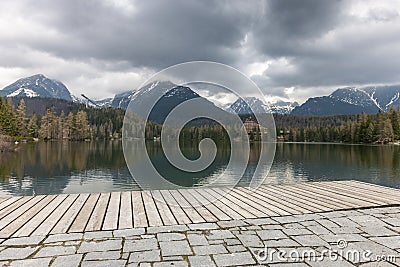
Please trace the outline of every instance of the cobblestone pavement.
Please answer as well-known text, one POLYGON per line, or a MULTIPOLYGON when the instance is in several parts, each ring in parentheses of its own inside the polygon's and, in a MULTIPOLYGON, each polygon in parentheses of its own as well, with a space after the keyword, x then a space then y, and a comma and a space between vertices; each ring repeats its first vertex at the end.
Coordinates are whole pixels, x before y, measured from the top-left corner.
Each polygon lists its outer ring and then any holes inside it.
POLYGON ((243 220, 244 221, 222 221, 215 223, 207 223, 130 229, 124 230, 61 234, 0 240, 0 266, 134 266, 254 266, 258 265, 283 266, 400 266, 400 207, 386 207, 369 209, 333 212, 243 220), (385 257, 386 261, 380 259, 385 257))

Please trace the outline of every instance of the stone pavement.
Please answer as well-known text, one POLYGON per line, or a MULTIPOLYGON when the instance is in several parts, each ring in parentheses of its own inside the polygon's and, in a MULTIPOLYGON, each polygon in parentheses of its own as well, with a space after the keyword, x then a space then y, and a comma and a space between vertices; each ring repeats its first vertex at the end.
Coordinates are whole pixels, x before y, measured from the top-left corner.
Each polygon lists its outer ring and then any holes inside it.
POLYGON ((0 266, 158 266, 254 266, 258 265, 271 266, 400 266, 400 207, 377 208, 264 218, 239 221, 222 221, 215 223, 209 223, 139 228, 123 230, 62 234, 0 240, 0 266))

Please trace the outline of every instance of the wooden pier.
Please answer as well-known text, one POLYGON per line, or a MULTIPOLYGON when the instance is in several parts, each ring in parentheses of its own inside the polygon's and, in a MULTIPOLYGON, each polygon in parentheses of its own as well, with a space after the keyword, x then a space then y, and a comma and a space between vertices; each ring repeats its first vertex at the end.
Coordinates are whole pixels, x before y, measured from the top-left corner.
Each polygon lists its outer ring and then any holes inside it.
POLYGON ((236 188, 231 191, 223 188, 168 190, 134 191, 105 193, 48 195, 17 197, 8 198, 0 200, 0 238, 21 237, 39 235, 43 236, 51 234, 123 229, 129 228, 211 222, 239 219, 259 218, 289 215, 375 207, 400 205, 400 190, 356 181, 336 181, 334 182, 311 182, 288 185, 270 185, 262 186, 253 192, 246 188, 240 187, 236 188), (218 201, 209 202, 217 197, 218 201))

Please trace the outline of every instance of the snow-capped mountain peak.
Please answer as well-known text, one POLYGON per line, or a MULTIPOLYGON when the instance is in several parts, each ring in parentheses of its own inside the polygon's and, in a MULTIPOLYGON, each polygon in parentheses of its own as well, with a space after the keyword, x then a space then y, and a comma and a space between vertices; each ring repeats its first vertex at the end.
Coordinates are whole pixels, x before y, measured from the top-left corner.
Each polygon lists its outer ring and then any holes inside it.
POLYGON ((250 114, 254 113, 258 114, 270 112, 271 113, 287 114, 291 112, 299 104, 296 102, 282 101, 282 100, 270 102, 267 103, 255 97, 246 97, 242 98, 239 98, 226 109, 232 113, 241 114, 250 114))
POLYGON ((37 74, 32 76, 25 78, 20 79, 13 83, 0 90, 0 96, 7 97, 34 97, 53 98, 64 99, 69 101, 73 100, 71 94, 65 85, 59 81, 47 78, 42 74, 37 74))

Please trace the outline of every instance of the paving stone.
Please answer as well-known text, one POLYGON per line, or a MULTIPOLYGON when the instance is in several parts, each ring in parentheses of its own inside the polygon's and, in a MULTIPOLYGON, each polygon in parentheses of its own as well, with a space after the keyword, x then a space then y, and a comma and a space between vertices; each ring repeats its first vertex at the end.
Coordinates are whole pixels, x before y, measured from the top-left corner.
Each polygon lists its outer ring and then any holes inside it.
POLYGON ((245 221, 241 220, 232 220, 228 221, 221 221, 217 222, 218 226, 220 226, 222 228, 231 228, 235 227, 246 226, 248 225, 245 221))
POLYGON ((216 266, 212 261, 210 257, 211 256, 204 255, 206 256, 190 256, 188 257, 190 265, 190 266, 195 267, 201 267, 208 266, 213 267, 211 266, 216 266))
POLYGON ((285 228, 281 225, 262 225, 261 228, 265 230, 281 230, 285 228))
POLYGON ((43 242, 46 243, 62 242, 69 241, 80 240, 83 238, 83 234, 79 233, 70 233, 68 234, 59 234, 51 235, 43 242))
POLYGON ((158 248, 158 243, 156 239, 154 238, 150 238, 152 239, 131 240, 127 240, 125 241, 123 251, 125 252, 144 251, 149 250, 153 250, 158 248))
POLYGON ((122 247, 122 240, 106 240, 97 242, 91 241, 86 241, 82 242, 82 243, 78 250, 78 253, 93 252, 97 251, 101 251, 120 250, 122 247))
POLYGON ((257 231, 258 237, 259 235, 262 240, 278 239, 287 238, 287 234, 286 236, 283 231, 279 230, 259 230, 261 231, 257 231))
MULTIPOLYGON (((355 222, 346 217, 342 217, 338 218, 332 218, 330 219, 341 227, 357 227, 361 226, 359 225, 355 222)), ((335 229, 333 228, 328 228, 331 229, 335 229)))
POLYGON ((92 232, 85 232, 84 235, 84 239, 98 239, 109 238, 113 236, 113 232, 111 231, 94 231, 92 232))
POLYGON ((282 224, 288 223, 292 223, 302 221, 296 217, 292 215, 290 216, 286 216, 274 217, 272 218, 282 224))
MULTIPOLYGON (((67 246, 78 246, 80 245, 82 241, 79 241, 75 240, 73 241, 68 241, 64 242, 64 245, 67 246)), ((52 244, 51 245, 55 243, 51 243, 48 245, 52 244)))
POLYGON ((213 257, 217 266, 232 266, 245 265, 254 264, 256 263, 252 256, 249 252, 240 252, 236 253, 226 254, 222 254, 214 255, 213 257))
POLYGON ((339 259, 334 261, 330 258, 329 257, 325 257, 321 260, 317 261, 309 261, 307 262, 310 266, 315 267, 336 267, 340 266, 341 267, 354 267, 354 265, 348 262, 344 259, 339 257, 339 259))
POLYGON ((330 231, 324 227, 320 225, 311 225, 313 226, 309 226, 306 228, 315 234, 319 235, 322 234, 329 234, 332 232, 330 231))
POLYGON ((206 255, 219 254, 226 253, 228 252, 224 246, 220 244, 216 245, 198 246, 196 246, 192 247, 193 251, 194 251, 195 255, 206 255))
POLYGON ((249 230, 262 230, 262 227, 257 225, 252 225, 254 226, 250 226, 246 227, 248 231, 249 230))
POLYGON ((321 225, 317 222, 315 221, 303 221, 305 222, 300 222, 301 225, 306 226, 304 227, 310 226, 321 225))
POLYGON ((180 233, 160 233, 158 234, 157 235, 157 239, 159 242, 162 241, 171 241, 182 240, 186 238, 186 236, 184 234, 180 233))
POLYGON ((334 218, 347 216, 345 214, 335 211, 329 211, 331 212, 326 212, 319 214, 322 215, 323 217, 330 218, 334 218))
POLYGON ((17 267, 39 267, 48 267, 52 258, 42 258, 38 259, 33 259, 19 260, 13 261, 9 264, 11 265, 6 265, 4 266, 17 267))
POLYGON ((183 260, 183 256, 164 256, 163 258, 162 256, 162 261, 179 261, 183 260))
POLYGON ((235 238, 233 239, 224 239, 224 242, 228 245, 239 245, 241 244, 240 240, 239 240, 235 238))
POLYGON ((242 245, 235 245, 231 246, 226 246, 227 250, 231 253, 240 252, 246 251, 247 250, 246 247, 245 247, 242 245))
POLYGON ((386 219, 382 219, 382 221, 391 225, 391 226, 400 227, 400 220, 397 218, 384 218, 386 219))
POLYGON ((217 229, 219 228, 217 224, 215 223, 199 223, 197 224, 188 224, 188 227, 192 230, 208 230, 217 229))
POLYGON ((293 247, 300 246, 300 244, 291 239, 287 238, 283 239, 275 240, 266 240, 264 241, 264 245, 269 248, 270 247, 276 247, 280 248, 285 247, 293 247))
POLYGON ((300 235, 313 234, 311 231, 305 228, 301 228, 297 229, 283 229, 283 232, 287 235, 292 236, 296 235, 300 235))
POLYGON ((144 239, 154 238, 157 236, 153 234, 144 234, 140 236, 140 237, 144 239))
POLYGON ((22 248, 7 248, 0 252, 0 260, 5 260, 22 259, 26 258, 35 252, 38 248, 39 247, 26 247, 22 248))
POLYGON ((208 242, 204 235, 196 234, 188 234, 187 237, 189 242, 191 246, 202 245, 208 245, 208 242))
POLYGON ((5 240, 2 244, 2 246, 19 246, 23 245, 26 246, 33 245, 37 245, 46 238, 43 236, 33 236, 31 237, 26 237, 12 238, 5 240))
POLYGON ((129 258, 129 262, 151 262, 160 261, 160 250, 158 249, 154 250, 138 252, 133 252, 131 253, 129 258))
POLYGON ((306 227, 302 225, 300 225, 302 224, 295 222, 297 223, 288 223, 283 225, 285 229, 301 229, 306 227))
POLYGON ((244 246, 249 247, 263 247, 264 245, 259 236, 255 235, 237 235, 237 237, 241 242, 244 246))
POLYGON ((219 239, 215 240, 210 240, 207 242, 211 245, 220 244, 224 244, 224 240, 222 239, 219 239))
POLYGON ((152 265, 155 267, 169 267, 173 266, 180 267, 184 267, 188 266, 188 263, 184 261, 169 261, 167 262, 157 262, 152 265))
POLYGON ((329 246, 329 244, 318 236, 314 235, 304 235, 300 236, 294 236, 292 237, 295 241, 299 243, 303 246, 329 246))
POLYGON ((247 235, 256 235, 257 232, 253 230, 242 230, 241 229, 240 234, 247 235))
POLYGON ((87 253, 84 259, 85 261, 96 260, 115 260, 120 258, 120 251, 101 251, 99 252, 91 252, 87 253))
POLYGON ((378 243, 393 249, 397 249, 400 248, 400 235, 395 235, 397 236, 380 237, 376 237, 370 238, 372 240, 378 243))
POLYGON ((316 221, 324 227, 327 228, 336 228, 341 226, 332 221, 328 219, 319 219, 321 220, 316 221))
POLYGON ((359 216, 349 216, 348 218, 353 221, 362 226, 369 226, 372 224, 376 226, 378 225, 383 226, 387 225, 381 220, 373 216, 369 215, 361 215, 359 216))
POLYGON ((119 267, 121 266, 122 267, 126 265, 126 260, 107 260, 105 261, 83 261, 81 265, 81 267, 119 267))
POLYGON ((235 236, 228 230, 211 230, 210 233, 209 237, 208 235, 207 238, 208 240, 221 239, 234 238, 235 236))
POLYGON ((76 250, 76 248, 72 246, 48 246, 42 248, 36 253, 34 257, 36 258, 45 257, 49 257, 58 256, 75 254, 76 250))
POLYGON ((51 266, 52 267, 65 267, 67 262, 69 267, 78 267, 80 263, 82 258, 82 254, 73 254, 75 255, 60 256, 56 257, 54 261, 51 266))
POLYGON ((167 232, 184 232, 189 230, 189 228, 185 225, 170 225, 172 226, 167 226, 149 227, 147 229, 147 233, 153 234, 167 232))
POLYGON ((374 262, 369 262, 360 264, 359 266, 364 267, 391 267, 395 266, 391 263, 384 261, 376 261, 374 262))
POLYGON ((131 229, 127 229, 115 230, 113 232, 113 236, 116 237, 125 237, 136 236, 141 235, 145 233, 145 229, 143 228, 135 228, 131 229))
POLYGON ((183 241, 179 241, 161 242, 159 243, 160 245, 162 256, 166 256, 185 255, 192 255, 192 252, 189 246, 189 243, 185 240, 181 240, 183 241))
POLYGON ((305 263, 299 262, 292 262, 290 263, 273 263, 269 264, 269 266, 274 267, 306 267, 310 266, 305 263))
POLYGON ((328 235, 320 235, 319 237, 329 243, 334 243, 336 244, 339 240, 343 240, 347 242, 366 241, 368 240, 364 237, 358 234, 330 234, 328 235))

